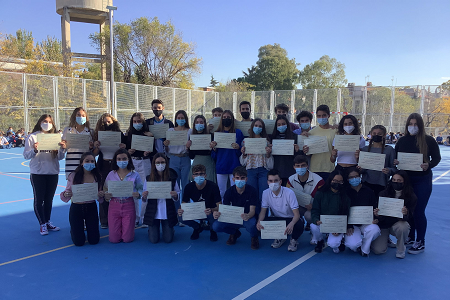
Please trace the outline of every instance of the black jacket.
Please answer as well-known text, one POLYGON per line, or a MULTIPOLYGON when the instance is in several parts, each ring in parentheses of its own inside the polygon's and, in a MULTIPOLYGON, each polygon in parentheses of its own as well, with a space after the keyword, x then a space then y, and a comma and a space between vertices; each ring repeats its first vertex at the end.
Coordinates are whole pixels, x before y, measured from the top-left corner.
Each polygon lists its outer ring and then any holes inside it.
MULTIPOLYGON (((386 229, 392 227, 396 222, 401 221, 405 221, 409 222, 413 215, 417 200, 417 198, 413 193, 413 196, 409 199, 404 199, 404 207, 405 205, 408 211, 408 214, 403 216, 403 218, 399 218, 387 216, 378 216, 379 223, 378 224, 381 229, 386 229)), ((386 190, 381 191, 379 195, 380 197, 384 197, 395 198, 395 196, 391 195, 389 195, 389 193, 388 189, 384 189, 386 190)), ((400 198, 398 199, 402 199, 404 198, 400 198)), ((377 206, 378 208, 378 204, 377 202, 377 206)))

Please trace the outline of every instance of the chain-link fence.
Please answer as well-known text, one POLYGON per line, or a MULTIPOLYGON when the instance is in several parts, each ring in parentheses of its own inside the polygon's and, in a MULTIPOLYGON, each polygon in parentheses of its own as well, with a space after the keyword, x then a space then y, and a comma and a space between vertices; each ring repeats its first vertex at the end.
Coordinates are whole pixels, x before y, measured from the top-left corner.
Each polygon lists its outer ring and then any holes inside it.
POLYGON ((95 127, 95 123, 103 113, 108 112, 116 116, 123 130, 127 130, 131 115, 138 111, 143 113, 146 118, 153 116, 151 105, 152 99, 159 99, 163 101, 165 109, 165 115, 172 119, 178 110, 186 110, 191 123, 196 115, 202 114, 209 120, 212 116, 212 109, 218 106, 232 111, 239 121, 239 102, 244 101, 251 102, 253 118, 274 119, 276 104, 284 103, 290 108, 289 119, 296 123, 295 116, 302 110, 314 112, 319 105, 327 104, 332 112, 330 123, 337 123, 344 114, 353 114, 361 123, 362 131, 366 136, 371 127, 377 124, 385 125, 392 132, 403 132, 408 114, 415 112, 422 114, 429 134, 448 133, 450 121, 450 91, 438 86, 380 87, 355 86, 346 88, 306 90, 271 91, 220 92, 193 90, 117 82, 115 87, 116 109, 112 107, 109 92, 109 82, 105 81, 4 72, 0 72, 0 130, 4 130, 11 125, 15 129, 23 127, 28 131, 32 129, 40 116, 45 113, 53 115, 58 129, 68 125, 71 113, 77 107, 84 107, 89 115, 91 127, 95 127))

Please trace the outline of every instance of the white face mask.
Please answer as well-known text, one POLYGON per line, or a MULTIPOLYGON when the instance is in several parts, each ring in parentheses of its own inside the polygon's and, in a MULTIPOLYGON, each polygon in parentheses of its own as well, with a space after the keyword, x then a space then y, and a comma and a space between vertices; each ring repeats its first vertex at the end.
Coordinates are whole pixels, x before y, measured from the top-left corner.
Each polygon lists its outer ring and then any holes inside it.
POLYGON ((351 126, 345 126, 343 127, 346 133, 347 132, 348 134, 352 133, 355 128, 353 125, 351 126))
POLYGON ((274 182, 276 183, 271 183, 269 184, 269 188, 270 188, 272 192, 274 192, 278 190, 279 190, 280 186, 280 182, 274 182))
POLYGON ((41 125, 40 125, 43 131, 48 131, 52 129, 53 127, 52 123, 41 123, 41 125))
POLYGON ((419 130, 417 126, 408 126, 408 130, 411 135, 415 135, 418 134, 419 130))
POLYGON ((165 170, 166 166, 166 164, 157 164, 156 165, 155 164, 157 171, 161 172, 165 170))

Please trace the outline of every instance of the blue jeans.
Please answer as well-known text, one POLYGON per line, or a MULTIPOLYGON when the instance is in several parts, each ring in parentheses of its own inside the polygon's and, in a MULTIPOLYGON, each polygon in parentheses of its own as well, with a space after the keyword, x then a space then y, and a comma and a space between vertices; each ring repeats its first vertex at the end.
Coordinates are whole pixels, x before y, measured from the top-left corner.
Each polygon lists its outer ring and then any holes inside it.
POLYGON ((261 204, 263 191, 268 188, 267 179, 267 175, 268 171, 267 169, 263 167, 258 167, 260 168, 252 169, 248 169, 247 172, 247 184, 248 184, 256 189, 258 193, 258 204, 256 208, 256 215, 259 215, 259 213, 261 209, 261 204))
POLYGON ((231 234, 235 234, 236 230, 243 227, 249 232, 251 237, 255 237, 258 236, 258 231, 256 228, 256 220, 254 216, 247 221, 243 221, 243 225, 226 223, 218 221, 214 223, 213 228, 214 232, 224 232, 231 235, 231 234))
POLYGON ((179 200, 175 202, 175 206, 177 210, 180 206, 181 201, 185 186, 189 183, 189 176, 191 165, 191 159, 187 156, 180 157, 173 155, 170 156, 169 167, 172 168, 177 174, 177 183, 181 191, 180 195, 179 200))
POLYGON ((409 236, 414 242, 414 240, 425 242, 425 237, 427 226, 427 219, 425 214, 425 210, 432 192, 432 173, 431 169, 428 175, 422 176, 411 176, 409 177, 414 190, 414 192, 417 197, 417 201, 415 209, 413 213, 413 218, 409 221, 411 228, 409 236), (415 239, 415 233, 417 230, 417 238, 415 239))
MULTIPOLYGON (((199 229, 200 227, 200 223, 199 223, 194 220, 189 220, 185 221, 181 221, 184 222, 182 223, 194 229, 199 229)), ((210 228, 213 228, 213 224, 217 221, 214 218, 212 213, 206 217, 210 226, 210 228)))

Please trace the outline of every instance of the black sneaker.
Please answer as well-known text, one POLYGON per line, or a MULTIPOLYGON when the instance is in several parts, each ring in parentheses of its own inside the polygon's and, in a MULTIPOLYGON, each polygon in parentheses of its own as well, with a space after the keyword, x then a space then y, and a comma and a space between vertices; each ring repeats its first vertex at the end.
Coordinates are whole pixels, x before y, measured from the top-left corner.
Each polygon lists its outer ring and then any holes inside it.
POLYGON ((424 252, 425 248, 424 242, 423 244, 422 241, 416 241, 413 245, 408 251, 409 254, 418 254, 424 252))
POLYGON ((405 246, 408 247, 413 246, 415 242, 414 240, 409 237, 407 237, 404 243, 405 246))
POLYGON ((321 253, 325 245, 324 240, 320 240, 322 241, 318 241, 316 246, 315 248, 315 252, 320 253, 321 253))
POLYGON ((197 240, 199 238, 199 234, 202 232, 202 228, 200 227, 198 228, 193 230, 193 232, 190 238, 192 240, 197 240))
POLYGON ((359 246, 357 250, 359 252, 362 257, 369 257, 369 255, 363 252, 359 246))
POLYGON ((311 224, 307 223, 304 230, 306 231, 310 231, 310 225, 311 224))
POLYGON ((338 246, 339 252, 344 252, 346 248, 346 247, 343 241, 342 241, 339 247, 338 246))
POLYGON ((210 241, 214 242, 218 240, 218 237, 216 232, 212 230, 210 230, 210 241))
POLYGON ((393 242, 389 236, 388 241, 388 247, 391 248, 396 248, 396 243, 393 242))

